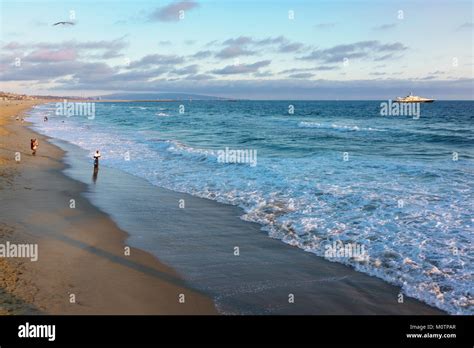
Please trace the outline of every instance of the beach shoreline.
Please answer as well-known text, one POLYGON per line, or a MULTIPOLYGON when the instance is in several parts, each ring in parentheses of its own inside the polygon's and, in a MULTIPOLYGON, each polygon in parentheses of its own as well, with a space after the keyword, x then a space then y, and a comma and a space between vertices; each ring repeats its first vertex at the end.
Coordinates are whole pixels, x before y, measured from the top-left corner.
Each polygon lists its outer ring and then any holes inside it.
MULTIPOLYGON (((408 297, 401 304, 397 302, 399 288, 374 277, 360 273, 344 265, 331 262, 285 244, 262 233, 260 225, 240 220, 242 212, 240 208, 155 187, 145 181, 106 167, 102 168, 95 194, 89 187, 91 170, 88 163, 77 164, 84 159, 73 159, 76 150, 57 145, 58 141, 35 132, 25 123, 14 120, 19 111, 1 116, 3 133, 0 156, 6 164, 1 175, 2 185, 0 208, 6 212, 7 221, 1 223, 2 239, 36 241, 40 246, 39 262, 5 259, 0 267, 11 272, 7 279, 19 279, 14 285, 7 286, 5 279, 0 287, 8 289, 0 298, 3 303, 10 301, 16 303, 3 314, 47 313, 52 314, 216 314, 340 314, 446 314, 440 310, 408 297), (29 137, 39 138, 40 146, 36 158, 31 157, 27 146, 29 137), (130 204, 120 210, 108 211, 107 198, 130 204), (173 208, 181 197, 186 200, 186 213, 176 220, 177 214, 183 212, 173 208), (235 244, 242 248, 246 261, 240 261, 232 255, 235 244), (298 294, 298 302, 289 306, 286 297, 293 292, 298 294), (22 153, 22 161, 16 164, 12 156, 16 148, 22 153), (136 231, 140 231, 149 240, 137 243, 136 231), (156 202, 149 206, 149 212, 143 212, 141 202, 156 202), (132 245, 131 256, 124 256, 124 245, 132 245), (76 304, 68 303, 70 294, 76 295, 76 304), (185 293, 185 304, 178 302, 178 296, 185 293), (127 221, 138 219, 138 224, 127 226, 127 221), (75 209, 69 207, 70 199, 74 199, 75 209), (158 229, 155 223, 157 211, 160 225, 158 229), (79 180, 82 171, 87 180, 79 180)), ((23 105, 24 112, 33 105, 23 105)))
POLYGON ((173 269, 161 263, 149 253, 133 248, 125 249, 127 234, 122 230, 105 214, 89 203, 82 195, 84 185, 69 178, 61 172, 66 167, 62 161, 63 151, 49 142, 46 137, 32 131, 22 119, 24 113, 34 105, 51 102, 47 100, 13 101, 1 101, 0 130, 0 159, 1 163, 0 184, 0 209, 3 214, 0 226, 0 243, 38 244, 38 258, 36 262, 21 258, 0 258, 0 268, 3 274, 0 284, 0 314, 216 314, 212 300, 191 288, 173 269), (38 153, 33 157, 28 146, 30 138, 39 139, 38 153), (17 162, 14 155, 20 152, 21 159, 17 162), (71 208, 72 198, 75 207, 71 208))

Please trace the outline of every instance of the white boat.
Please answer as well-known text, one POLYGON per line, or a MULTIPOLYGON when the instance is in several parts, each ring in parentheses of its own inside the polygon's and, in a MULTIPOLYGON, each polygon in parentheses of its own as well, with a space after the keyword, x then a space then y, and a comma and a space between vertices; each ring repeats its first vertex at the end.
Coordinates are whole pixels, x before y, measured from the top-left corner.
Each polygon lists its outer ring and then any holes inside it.
POLYGON ((397 97, 395 101, 395 102, 404 103, 431 103, 435 101, 434 99, 425 98, 417 96, 414 96, 411 92, 410 95, 407 96, 402 98, 403 97, 397 97))

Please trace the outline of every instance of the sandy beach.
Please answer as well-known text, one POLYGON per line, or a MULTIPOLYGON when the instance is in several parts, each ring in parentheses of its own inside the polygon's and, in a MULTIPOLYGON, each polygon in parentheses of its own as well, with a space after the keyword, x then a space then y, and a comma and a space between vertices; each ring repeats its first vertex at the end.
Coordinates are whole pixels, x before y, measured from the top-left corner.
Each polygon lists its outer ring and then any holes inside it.
POLYGON ((189 287, 187 283, 170 268, 162 264, 153 256, 146 252, 134 248, 130 248, 130 255, 125 255, 125 233, 106 215, 90 204, 81 194, 84 190, 84 185, 66 177, 61 171, 65 167, 61 160, 64 152, 48 142, 45 137, 36 134, 27 128, 27 123, 15 119, 29 108, 44 101, 2 101, 0 108, 0 209, 1 213, 0 228, 0 243, 38 243, 38 261, 34 262, 23 258, 0 258, 0 314, 212 314, 216 312, 214 305, 210 299, 189 287), (39 139, 39 148, 36 156, 32 156, 29 146, 31 137, 39 139), (21 161, 15 162, 15 152, 21 152, 21 161), (70 208, 70 199, 75 199, 75 209, 70 208), (179 302, 180 294, 184 294, 184 303, 179 302))

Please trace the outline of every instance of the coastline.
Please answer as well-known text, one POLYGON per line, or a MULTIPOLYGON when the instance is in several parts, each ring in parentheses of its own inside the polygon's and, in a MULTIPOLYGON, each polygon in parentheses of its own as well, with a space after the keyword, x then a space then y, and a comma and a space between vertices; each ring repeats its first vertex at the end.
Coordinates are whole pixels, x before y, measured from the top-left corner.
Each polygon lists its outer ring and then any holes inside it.
POLYGON ((26 127, 28 123, 15 120, 16 116, 22 114, 34 105, 51 101, 2 101, 0 120, 0 159, 1 163, 0 184, 0 209, 3 213, 0 229, 0 243, 36 243, 38 247, 38 261, 34 262, 24 258, 0 258, 0 265, 3 275, 0 279, 0 314, 215 314, 216 310, 211 300, 193 289, 171 268, 161 263, 151 254, 135 248, 130 248, 130 256, 124 256, 125 240, 128 236, 107 215, 89 203, 82 195, 85 186, 61 173, 65 166, 61 159, 65 152, 48 142, 46 137, 38 134, 26 127), (28 146, 30 138, 38 138, 40 145, 37 154, 33 157, 28 146), (18 150, 21 154, 21 161, 16 164, 14 155, 18 150), (185 294, 185 303, 179 303, 178 294, 185 294), (74 199, 76 207, 72 210, 69 205, 70 199, 74 199), (75 303, 71 303, 72 293, 75 297, 75 303))
MULTIPOLYGON (((140 179, 111 170, 106 178, 118 178, 109 189, 100 178, 98 188, 105 191, 90 192, 85 182, 77 178, 74 172, 83 170, 90 182, 90 166, 85 169, 74 164, 71 153, 49 143, 57 141, 38 134, 14 121, 14 116, 5 129, 12 134, 23 134, 22 138, 36 137, 41 141, 37 157, 43 158, 41 165, 33 162, 27 147, 28 142, 23 141, 21 151, 28 157, 19 174, 14 177, 6 200, 0 200, 0 207, 10 219, 10 224, 2 224, 2 235, 9 227, 17 239, 26 235, 29 240, 40 239, 40 261, 47 255, 43 265, 28 261, 14 267, 21 267, 23 274, 14 273, 11 277, 20 279, 23 283, 8 292, 25 301, 12 314, 43 312, 57 314, 212 314, 216 312, 213 300, 220 303, 220 313, 234 314, 446 314, 438 309, 406 296, 402 305, 397 303, 398 288, 379 279, 358 272, 344 265, 333 263, 270 238, 259 230, 262 226, 240 220, 242 213, 239 208, 158 188, 140 179), (139 224, 127 229, 121 223, 139 210, 144 201, 161 201, 149 209, 160 221, 160 229, 156 231, 156 224, 149 228, 144 221, 150 221, 150 216, 139 215, 139 224), (164 245, 157 252, 145 242, 136 244, 136 237, 123 231, 133 231, 138 229, 156 234, 156 245, 164 245), (219 248, 231 248, 239 244, 250 258, 245 261, 230 261, 219 248), (174 202, 183 196, 191 209, 178 221, 173 219, 177 214, 166 203, 174 202), (98 200, 135 201, 114 216, 106 209, 109 203, 98 200), (285 299, 292 290, 299 296, 296 304, 277 307, 276 303, 285 299), (78 303, 71 305, 67 301, 71 288, 78 295, 78 303), (123 246, 130 241, 133 247, 130 257, 123 257, 123 246), (177 303, 177 293, 186 292, 186 305, 177 303), (72 196, 76 201, 76 208, 71 210, 67 204, 72 196), (203 269, 199 274, 188 272, 191 267, 203 269), (215 252, 213 262, 207 261, 209 252, 215 252), (258 308, 266 301, 275 301, 265 308, 258 308), (113 188, 131 181, 133 185, 126 185, 119 190, 113 188), (178 242, 184 239, 187 243, 184 250, 178 242), (241 306, 243 311, 232 311, 234 305, 241 306), (87 283, 91 280, 100 280, 100 285, 87 283), (55 300, 47 298, 47 293, 54 293, 55 300), (160 263, 157 259, 171 265, 172 269, 160 263), (60 265, 55 271, 51 269, 51 264, 60 265), (167 234, 171 232, 176 240, 171 240, 167 234), (190 284, 194 290, 182 289, 190 284), (21 292, 31 294, 29 300, 21 292), (52 203, 51 194, 57 199, 52 203), (131 199, 136 193, 139 199, 131 199), (177 276, 177 271, 186 281, 177 276)), ((101 168, 101 178, 111 169, 101 168)), ((10 159, 10 168, 19 165, 10 159)), ((0 155, 5 156, 3 140, 0 155)))

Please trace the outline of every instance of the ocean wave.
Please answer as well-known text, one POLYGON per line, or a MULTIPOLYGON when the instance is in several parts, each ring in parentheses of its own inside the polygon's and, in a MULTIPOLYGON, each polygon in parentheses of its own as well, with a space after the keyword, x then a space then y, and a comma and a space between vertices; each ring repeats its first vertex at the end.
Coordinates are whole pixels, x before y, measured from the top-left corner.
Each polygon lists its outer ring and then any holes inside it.
MULTIPOLYGON (((409 166, 403 162, 398 163, 358 161, 357 166, 332 158, 318 158, 318 162, 296 159, 260 158, 258 167, 217 165, 217 150, 194 147, 180 141, 161 138, 159 130, 142 131, 137 138, 135 133, 114 133, 106 127, 91 128, 86 132, 79 131, 83 126, 80 119, 63 124, 53 119, 46 125, 37 117, 39 131, 78 145, 90 151, 100 148, 103 155, 103 163, 146 179, 155 185, 228 204, 240 206, 244 211, 242 219, 261 224, 263 229, 269 236, 335 262, 342 263, 401 287, 404 293, 453 314, 474 314, 474 301, 469 279, 473 264, 471 238, 472 232, 472 191, 471 170, 453 179, 457 172, 451 168, 444 173, 431 166, 424 168, 421 164, 409 166), (325 256, 325 246, 338 241, 363 245, 368 253, 368 259, 334 258, 325 256), (122 161, 123 153, 132 148, 131 161, 122 161), (138 164, 135 160, 134 150, 140 159, 138 164), (401 198, 403 202, 403 209, 397 205, 401 198), (150 137, 143 141, 143 134, 150 137)), ((299 127, 332 129, 355 132, 374 129, 334 123, 300 122, 299 127)))
POLYGON ((194 155, 200 157, 204 156, 209 157, 217 158, 217 152, 213 150, 209 149, 195 148, 175 140, 164 140, 168 145, 167 151, 177 154, 183 155, 187 154, 190 155, 194 155))
POLYGON ((366 131, 383 132, 384 130, 372 128, 370 127, 361 127, 354 125, 349 125, 331 124, 314 122, 304 121, 303 121, 298 124, 299 127, 306 128, 312 128, 331 129, 345 131, 366 131))

